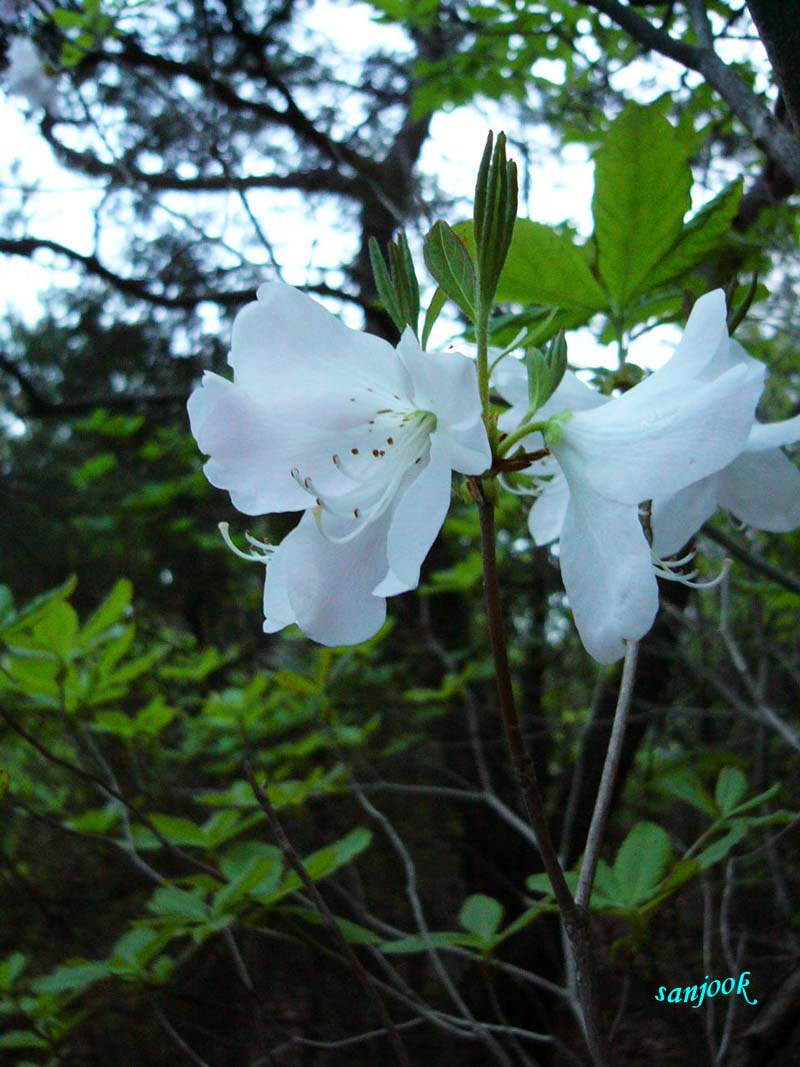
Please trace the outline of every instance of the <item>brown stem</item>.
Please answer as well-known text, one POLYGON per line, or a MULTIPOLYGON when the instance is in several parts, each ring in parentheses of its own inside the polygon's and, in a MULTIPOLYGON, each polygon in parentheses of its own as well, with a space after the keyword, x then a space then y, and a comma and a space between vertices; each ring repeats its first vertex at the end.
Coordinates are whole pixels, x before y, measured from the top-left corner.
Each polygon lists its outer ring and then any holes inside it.
POLYGON ((245 760, 244 771, 254 796, 266 815, 275 838, 284 857, 300 879, 306 891, 313 900, 326 927, 341 945, 349 964, 377 1011, 389 1037, 397 1061, 401 1067, 410 1067, 407 1053, 393 1021, 375 986, 342 932, 327 904, 306 870, 299 856, 286 835, 266 791, 257 783, 250 762, 245 760))
POLYGON ((596 965, 592 944, 589 910, 576 904, 569 889, 551 837, 534 763, 528 751, 522 732, 511 680, 502 614, 496 559, 494 506, 486 497, 481 479, 469 478, 467 482, 470 493, 477 503, 480 523, 484 589, 488 624, 501 713, 512 762, 528 818, 536 837, 539 852, 554 893, 573 956, 578 997, 583 1018, 585 1036, 595 1067, 609 1067, 609 1049, 596 994, 596 965))

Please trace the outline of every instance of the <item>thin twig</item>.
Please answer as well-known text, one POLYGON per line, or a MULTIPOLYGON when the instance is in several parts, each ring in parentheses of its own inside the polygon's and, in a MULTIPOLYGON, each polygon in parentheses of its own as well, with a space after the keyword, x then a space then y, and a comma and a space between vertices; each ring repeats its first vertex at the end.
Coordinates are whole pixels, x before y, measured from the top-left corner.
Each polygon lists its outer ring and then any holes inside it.
POLYGON ((179 1048, 186 1053, 195 1067, 209 1067, 209 1064, 198 1055, 172 1025, 160 1007, 157 1003, 155 1006, 155 1012, 162 1026, 179 1048))
POLYGON ((306 870, 300 858, 285 833, 267 793, 257 782, 249 761, 245 760, 244 771, 254 796, 267 817, 280 850, 313 900, 325 925, 340 944, 352 969, 377 1011, 383 1024, 389 1035, 395 1057, 401 1067, 411 1067, 404 1045, 372 978, 368 974, 343 934, 330 909, 306 870))
MULTIPOLYGON (((427 953, 440 982, 463 1017, 472 1023, 476 1022, 474 1016, 456 988, 441 959, 432 941, 417 890, 417 879, 415 866, 402 840, 389 819, 369 801, 355 780, 351 778, 351 784, 364 811, 380 824, 393 846, 403 865, 406 878, 406 895, 410 904, 418 932, 426 946, 427 953)), ((484 1039, 488 1047, 498 1062, 511 1067, 510 1061, 504 1050, 490 1034, 486 1033, 484 1039)))
POLYGON ((105 782, 98 776, 56 755, 45 747, 0 706, 0 716, 8 726, 31 745, 46 760, 99 787, 109 796, 123 804, 136 820, 148 829, 165 849, 219 882, 224 883, 225 879, 217 870, 183 851, 180 847, 173 844, 159 831, 154 823, 119 791, 105 782))
POLYGON ((601 850, 613 792, 621 758, 628 713, 632 702, 639 645, 634 641, 628 641, 626 647, 624 666, 611 734, 589 831, 575 898, 576 903, 582 907, 588 907, 601 850))

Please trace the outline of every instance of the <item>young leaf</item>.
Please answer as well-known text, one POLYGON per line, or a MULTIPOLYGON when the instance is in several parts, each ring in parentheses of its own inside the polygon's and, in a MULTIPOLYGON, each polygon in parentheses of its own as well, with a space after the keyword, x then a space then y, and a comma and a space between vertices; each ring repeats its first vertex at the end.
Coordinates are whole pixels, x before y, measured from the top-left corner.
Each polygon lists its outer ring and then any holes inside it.
POLYGON ((651 897, 664 876, 672 855, 672 845, 668 834, 660 826, 643 820, 634 826, 618 850, 613 867, 614 876, 628 907, 635 908, 651 897))
POLYGON ((425 350, 432 329, 447 300, 447 295, 441 287, 437 287, 433 297, 426 313, 424 321, 421 342, 421 347, 425 350))
POLYGON ((437 220, 425 240, 424 251, 425 262, 430 272, 439 285, 467 317, 474 321, 475 317, 476 277, 474 265, 467 248, 447 223, 437 220))
POLYGON ((488 943, 493 939, 502 921, 503 915, 503 907, 497 900, 482 894, 476 894, 467 898, 459 914, 459 923, 463 928, 477 937, 483 942, 488 943))
POLYGON ((127 579, 119 579, 106 598, 84 624, 80 631, 78 638, 78 643, 82 648, 91 644, 93 639, 108 630, 125 615, 131 602, 133 590, 132 583, 127 579))
POLYGON ((720 812, 724 816, 732 812, 746 795, 748 786, 746 776, 736 767, 726 766, 720 771, 715 788, 715 801, 720 812))

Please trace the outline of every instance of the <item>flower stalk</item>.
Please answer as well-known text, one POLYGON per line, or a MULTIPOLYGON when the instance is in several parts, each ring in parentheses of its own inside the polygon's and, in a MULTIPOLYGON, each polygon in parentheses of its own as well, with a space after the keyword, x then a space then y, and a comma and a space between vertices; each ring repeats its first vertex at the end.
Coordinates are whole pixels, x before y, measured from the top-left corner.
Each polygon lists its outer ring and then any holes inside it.
POLYGON ((494 506, 484 491, 483 482, 478 478, 472 477, 466 480, 470 494, 477 504, 480 524, 484 590, 488 625, 501 713, 510 755, 528 820, 534 832, 539 852, 560 911, 574 961, 577 989, 585 1036, 595 1067, 609 1067, 608 1043, 596 995, 597 977, 588 910, 574 901, 566 881, 549 829, 535 765, 526 745, 513 692, 503 621, 497 569, 494 506))

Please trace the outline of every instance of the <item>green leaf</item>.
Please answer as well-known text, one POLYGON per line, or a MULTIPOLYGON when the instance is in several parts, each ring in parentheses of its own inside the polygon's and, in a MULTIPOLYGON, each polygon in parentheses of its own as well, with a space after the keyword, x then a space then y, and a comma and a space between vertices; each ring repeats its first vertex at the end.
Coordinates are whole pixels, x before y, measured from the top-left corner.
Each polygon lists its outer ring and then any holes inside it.
MULTIPOLYGON (((496 293, 496 302, 529 305, 540 305, 581 312, 584 321, 597 311, 608 307, 608 299, 589 268, 584 250, 548 226, 525 219, 517 219, 515 225, 510 246, 496 293)), ((455 232, 463 238, 468 247, 473 248, 472 223, 459 223, 455 232)))
POLYGON ((132 738, 136 732, 135 724, 125 713, 117 711, 104 711, 96 714, 93 720, 94 728, 102 732, 111 734, 126 739, 132 738))
POLYGON ((495 899, 482 894, 474 894, 467 898, 459 914, 458 921, 462 927, 485 943, 491 942, 500 926, 503 916, 503 906, 495 899))
POLYGON ((688 149, 669 122, 656 109, 629 104, 613 124, 595 156, 595 190, 592 202, 598 258, 598 269, 616 311, 621 314, 641 290, 650 272, 674 245, 681 231, 684 217, 690 206, 691 172, 688 161, 688 149))
POLYGON ((132 583, 127 579, 120 579, 115 584, 111 591, 85 623, 81 629, 77 642, 82 646, 90 645, 96 637, 106 632, 126 614, 131 602, 133 590, 132 583))
POLYGON ((65 29, 82 27, 84 22, 84 16, 80 13, 71 11, 61 8, 57 8, 52 13, 52 19, 59 28, 65 29))
POLYGON ((733 220, 737 214, 742 195, 742 181, 738 180, 729 185, 694 216, 682 229, 674 245, 655 266, 646 279, 646 288, 651 289, 681 277, 719 249, 721 243, 729 237, 733 220))
POLYGON ((437 287, 427 311, 424 320, 421 341, 421 348, 426 349, 430 333, 441 312, 447 300, 447 295, 441 287, 437 287))
POLYGON ((42 617, 46 614, 52 604, 65 600, 71 595, 77 584, 76 576, 72 576, 61 585, 37 597, 12 617, 6 625, 5 636, 9 642, 24 628, 31 627, 42 617))
POLYGON ((78 617, 76 611, 66 602, 57 602, 50 605, 48 609, 38 620, 33 628, 33 637, 39 644, 43 648, 53 652, 61 658, 66 658, 72 647, 74 638, 78 629, 78 617))
POLYGON ((781 783, 779 782, 774 784, 768 789, 760 794, 738 805, 726 814, 730 815, 739 815, 760 806, 773 798, 781 790, 781 783))
POLYGON ((162 696, 158 695, 147 705, 137 713, 134 722, 136 732, 145 734, 150 737, 155 737, 173 720, 177 713, 176 709, 166 704, 162 696))
POLYGON ((6 992, 10 991, 25 969, 28 959, 26 955, 20 952, 14 952, 0 962, 0 990, 6 992))
POLYGON ((715 790, 715 801, 720 812, 724 816, 730 814, 742 800, 747 793, 748 785, 745 775, 736 767, 727 766, 722 768, 718 777, 715 790))
POLYGON ((156 916, 167 918, 177 917, 192 923, 196 922, 205 923, 208 918, 208 911, 201 894, 194 892, 188 892, 177 887, 169 885, 158 888, 147 904, 148 910, 156 916))
MULTIPOLYGON (((137 433, 144 423, 144 416, 111 415, 106 409, 98 408, 93 411, 92 415, 75 423, 73 428, 86 432, 95 433, 114 438, 127 438, 137 433)), ((78 61, 82 58, 83 52, 71 45, 65 45, 64 48, 70 48, 72 54, 77 56, 78 61)))
POLYGON ((721 838, 700 852, 695 858, 701 869, 706 870, 724 858, 746 834, 748 827, 745 820, 734 824, 730 831, 721 838))
POLYGON ((713 801, 705 789, 697 772, 692 768, 681 765, 666 768, 653 782, 654 787, 660 792, 684 801, 707 815, 715 816, 717 812, 713 801))
POLYGON ((458 932, 431 932, 426 939, 416 935, 382 943, 379 947, 384 954, 393 954, 402 955, 428 951, 432 948, 455 946, 462 947, 480 948, 480 943, 475 935, 466 934, 458 932))
POLYGON ((148 963, 164 946, 170 940, 171 934, 157 931, 147 926, 137 926, 126 932, 115 944, 109 957, 109 965, 115 970, 132 970, 136 972, 142 972, 148 963))
MULTIPOLYGON (((304 859, 303 864, 312 881, 318 881, 329 876, 348 863, 368 847, 371 842, 372 834, 367 828, 357 827, 343 838, 331 845, 316 851, 304 859)), ((292 869, 287 875, 280 889, 281 896, 300 888, 302 884, 298 875, 292 869)))
POLYGON ((370 237, 368 245, 372 270, 376 288, 379 298, 384 308, 391 318, 398 331, 402 333, 406 323, 405 316, 401 308, 399 300, 383 255, 377 241, 374 237, 370 237))
POLYGON ((151 822, 162 835, 173 844, 179 846, 187 846, 206 847, 206 835, 201 828, 188 819, 164 814, 157 814, 150 816, 151 822))
POLYGON ((293 672, 286 670, 280 670, 274 676, 274 681, 281 689, 301 695, 318 695, 320 690, 316 682, 313 680, 293 672))
POLYGON ((208 848, 215 849, 226 841, 253 825, 261 819, 257 816, 244 819, 238 811, 225 810, 214 812, 203 825, 202 829, 208 848))
POLYGON ((116 468, 118 464, 117 457, 112 453, 101 453, 88 459, 70 474, 70 480, 75 487, 82 490, 88 488, 96 481, 102 478, 116 468))
POLYGON ((618 850, 613 867, 614 878, 623 896, 625 907, 636 907, 651 897, 664 876, 672 856, 672 846, 669 836, 663 828, 651 822, 641 821, 634 826, 618 850))
POLYGON ((469 251, 462 241, 448 224, 440 220, 435 223, 424 242, 424 258, 430 272, 439 285, 470 320, 475 320, 476 273, 469 251))
POLYGON ((28 1030, 15 1030, 0 1036, 0 1048, 15 1048, 19 1049, 26 1048, 31 1049, 35 1048, 42 1049, 46 1049, 49 1047, 48 1042, 32 1031, 28 1030))
POLYGON ((11 778, 9 773, 5 769, 0 769, 0 802, 4 798, 10 787, 11 778))
POLYGON ((119 807, 115 804, 110 804, 104 808, 88 810, 78 817, 64 821, 65 825, 80 832, 94 834, 104 834, 110 832, 116 825, 120 819, 119 807))
POLYGON ((229 882, 216 893, 212 906, 212 915, 222 914, 246 895, 267 895, 273 892, 279 882, 283 867, 283 858, 279 849, 259 842, 241 842, 228 851, 221 861, 221 866, 229 882))
POLYGON ((59 966, 52 974, 35 980, 32 984, 32 988, 38 993, 55 994, 86 989, 97 981, 107 978, 112 972, 107 962, 78 960, 59 966))
POLYGON ((13 595, 9 587, 4 585, 0 585, 0 632, 2 632, 3 628, 10 622, 14 615, 14 602, 13 595))

